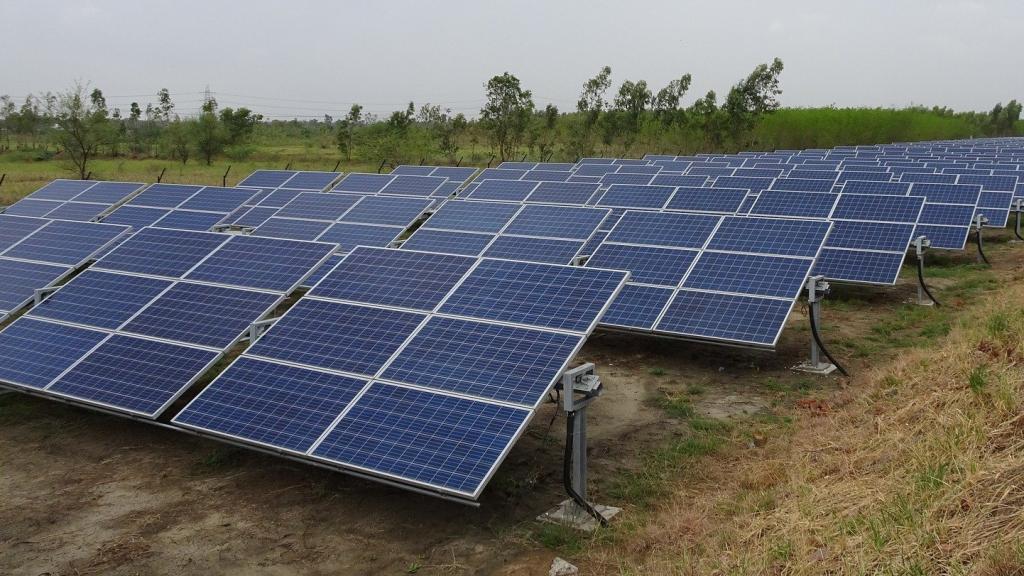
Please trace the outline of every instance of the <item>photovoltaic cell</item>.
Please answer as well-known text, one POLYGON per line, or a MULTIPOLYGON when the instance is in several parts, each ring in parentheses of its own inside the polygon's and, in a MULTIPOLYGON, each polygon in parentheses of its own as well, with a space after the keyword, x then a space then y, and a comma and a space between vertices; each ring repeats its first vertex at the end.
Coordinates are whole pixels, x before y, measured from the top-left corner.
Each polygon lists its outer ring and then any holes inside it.
POLYGON ((380 192, 395 176, 388 174, 350 173, 341 179, 341 180, 334 188, 335 191, 353 192, 373 194, 380 192))
POLYGON ((925 198, 918 196, 900 196, 849 194, 844 193, 840 197, 832 216, 833 220, 852 220, 917 223, 925 198))
POLYGON ((601 322, 605 325, 624 327, 633 329, 648 330, 652 328, 675 291, 672 288, 627 284, 602 318, 601 322))
POLYGON ((381 194, 416 196, 430 196, 445 182, 445 178, 425 176, 398 175, 380 190, 381 194))
POLYGON ((526 202, 577 205, 586 205, 597 191, 600 185, 578 182, 541 182, 526 200, 526 202))
POLYGON ((360 200, 360 196, 341 194, 329 194, 314 192, 307 192, 298 195, 280 210, 276 215, 279 217, 334 221, 340 218, 350 208, 360 200))
POLYGON ((4 257, 18 258, 76 266, 82 263, 127 231, 127 227, 102 224, 62 221, 54 221, 39 230, 5 252, 4 257))
POLYGON ((297 173, 288 180, 283 187, 295 189, 323 191, 341 174, 336 172, 303 171, 297 173))
POLYGON ((826 193, 832 191, 833 184, 833 180, 807 179, 785 178, 778 178, 772 183, 771 190, 776 190, 798 192, 809 192, 826 193))
POLYGON ((109 206, 120 202, 129 196, 144 187, 146 185, 140 183, 120 182, 99 182, 89 188, 73 198, 75 202, 92 202, 105 204, 109 206))
POLYGON ((704 245, 720 221, 719 216, 705 215, 630 211, 623 216, 618 225, 607 238, 607 242, 699 249, 704 245))
POLYGON ((107 224, 111 224, 131 226, 133 232, 153 224, 162 218, 168 213, 167 209, 128 205, 125 205, 104 217, 102 221, 107 224))
POLYGON ((40 200, 29 199, 27 198, 21 200, 3 210, 5 215, 11 215, 33 217, 42 217, 49 213, 62 204, 56 201, 40 200))
POLYGON ((809 259, 712 252, 703 252, 683 284, 683 288, 795 299, 799 294, 812 263, 809 259))
POLYGON ((707 246, 708 249, 730 251, 809 257, 815 257, 831 225, 825 221, 791 220, 745 217, 730 217, 726 216, 707 246))
POLYGON ((611 186, 597 204, 599 206, 605 206, 627 208, 638 208, 659 209, 664 207, 674 192, 674 188, 665 186, 651 186, 618 184, 611 186))
POLYGON ((828 219, 839 197, 838 194, 810 192, 799 192, 766 190, 761 192, 751 209, 749 214, 764 216, 782 216, 800 218, 815 218, 828 219))
POLYGON ((171 285, 170 281, 92 270, 86 270, 30 311, 30 316, 79 324, 112 330, 116 329, 171 285))
POLYGON ((678 187, 665 209, 672 210, 698 212, 712 212, 732 214, 738 211, 747 195, 747 190, 718 188, 714 187, 703 188, 699 187, 678 187))
POLYGON ((32 193, 27 197, 36 200, 68 201, 98 183, 96 181, 88 180, 72 180, 58 179, 49 183, 32 193))
POLYGON ((668 307, 665 314, 656 327, 657 331, 684 336, 766 346, 774 345, 792 306, 792 301, 756 297, 681 290, 676 295, 668 307))
POLYGON ((316 239, 331 226, 331 222, 272 217, 254 230, 251 235, 275 238, 312 241, 316 239))
POLYGON ((207 231, 225 219, 226 215, 222 213, 207 212, 184 210, 173 210, 152 225, 155 227, 194 231, 207 231))
POLYGON ((437 211, 424 223, 423 228, 471 232, 496 233, 502 230, 523 207, 519 204, 491 202, 479 202, 454 200, 448 202, 437 211))
POLYGON ((67 202, 56 207, 44 216, 53 219, 83 222, 93 221, 110 207, 106 204, 75 202, 67 202))
POLYGON ((835 222, 826 244, 827 247, 857 250, 873 250, 905 252, 912 238, 915 220, 908 223, 893 223, 850 221, 839 220, 835 222))
POLYGON ((413 222, 426 210, 431 206, 432 201, 428 199, 392 197, 382 197, 366 196, 341 218, 341 222, 352 222, 370 224, 408 226, 413 222))
POLYGON ((130 200, 127 204, 133 206, 141 206, 159 208, 176 208, 200 190, 201 186, 169 184, 154 184, 130 200))
POLYGON ((296 172, 287 170, 256 170, 242 181, 238 184, 241 186, 276 188, 280 187, 297 173, 296 172))
POLYGON ((97 331, 63 325, 22 317, 0 332, 0 381, 19 386, 42 389, 106 338, 107 334, 97 331))
POLYGON ((0 315, 1 319, 8 313, 19 309, 33 298, 35 290, 47 287, 69 272, 67 267, 34 262, 24 262, 0 257, 0 315))
POLYGON ((599 247, 587 262, 587 266, 608 269, 628 270, 631 274, 630 278, 631 282, 666 286, 674 286, 678 285, 696 256, 697 251, 665 248, 652 246, 631 246, 606 242, 599 247))
POLYGON ((238 188, 205 187, 179 206, 182 210, 199 210, 215 212, 226 214, 247 203, 257 192, 253 190, 238 188))
POLYGON ((895 282, 903 262, 905 253, 852 250, 825 248, 817 260, 813 274, 822 275, 831 280, 838 281, 864 282, 882 284, 891 284, 895 282))
POLYGON ((518 202, 526 199, 533 190, 538 187, 538 182, 534 181, 512 180, 486 180, 481 182, 467 197, 476 200, 493 200, 518 202))
POLYGON ((176 278, 186 273, 225 241, 229 237, 219 234, 152 228, 146 228, 137 233, 101 259, 94 267, 111 270, 176 278))
POLYGON ((397 240, 404 230, 404 227, 341 223, 332 224, 319 238, 318 241, 338 244, 341 251, 348 252, 358 246, 387 247, 397 240))
POLYGON ((843 193, 848 194, 884 194, 900 196, 908 195, 912 184, 908 181, 890 182, 848 180, 843 186, 843 193))
POLYGON ((479 256, 494 238, 493 234, 435 230, 420 228, 402 244, 401 249, 413 250, 470 256, 479 256))
POLYGON ((27 217, 13 216, 0 214, 0 254, 15 244, 28 236, 48 223, 46 219, 27 217))
POLYGON ((187 275, 187 279, 284 292, 289 292, 336 248, 331 244, 295 241, 289 240, 235 235, 194 270, 187 275))
POLYGON ((592 208, 562 206, 528 205, 522 209, 501 233, 552 238, 573 239, 583 241, 589 238, 607 216, 610 211, 592 208))
POLYGON ((572 263, 584 244, 583 240, 573 240, 500 235, 485 250, 483 256, 491 258, 500 258, 532 262, 567 265, 572 263))

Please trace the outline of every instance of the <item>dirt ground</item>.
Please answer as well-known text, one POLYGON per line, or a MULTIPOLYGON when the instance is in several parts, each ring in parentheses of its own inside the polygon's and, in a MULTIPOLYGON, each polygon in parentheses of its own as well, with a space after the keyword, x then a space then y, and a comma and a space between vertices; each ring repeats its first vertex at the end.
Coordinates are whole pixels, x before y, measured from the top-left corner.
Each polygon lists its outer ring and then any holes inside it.
MULTIPOLYGON (((545 574, 556 552, 544 547, 535 517, 565 498, 560 482, 565 419, 553 405, 543 407, 474 508, 419 495, 143 423, 14 393, 0 396, 0 574, 20 575, 137 574, 545 574)), ((807 356, 809 331, 800 305, 774 354, 612 334, 595 334, 577 359, 597 363, 606 391, 589 412, 591 499, 630 510, 630 503, 603 499, 614 480, 637 466, 641 455, 672 435, 674 416, 663 408, 663 400, 689 393, 694 411, 707 418, 741 420, 778 406, 781 390, 804 386, 820 391, 843 386, 841 377, 812 377, 789 370, 807 356)), ((852 371, 866 368, 880 352, 853 342, 893 315, 916 290, 909 274, 894 289, 838 289, 826 307, 824 335, 852 371)), ((944 263, 954 267, 974 260, 969 251, 944 263)), ((1002 246, 992 249, 1014 255, 1019 269, 1021 249, 1002 246)), ((949 278, 934 278, 932 285, 951 284, 949 278)))

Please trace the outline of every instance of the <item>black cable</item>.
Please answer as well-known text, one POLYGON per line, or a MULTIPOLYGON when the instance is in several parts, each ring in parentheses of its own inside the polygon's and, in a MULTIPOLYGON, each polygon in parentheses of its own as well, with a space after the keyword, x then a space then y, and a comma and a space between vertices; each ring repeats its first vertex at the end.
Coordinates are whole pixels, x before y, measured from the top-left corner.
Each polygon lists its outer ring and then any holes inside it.
POLYGON ((923 270, 924 266, 923 258, 918 256, 918 266, 917 268, 919 283, 924 292, 929 297, 936 307, 941 306, 940 302, 935 298, 929 290, 924 280, 923 270))
POLYGON ((823 344, 817 329, 817 320, 814 314, 814 309, 813 304, 808 303, 808 314, 811 327, 812 335, 818 347, 822 352, 831 362, 842 375, 849 376, 848 372, 844 368, 841 364, 838 363, 823 344))
POLYGON ((1016 214, 1016 221, 1014 229, 1014 233, 1018 240, 1024 240, 1024 237, 1021 236, 1019 231, 1020 227, 1021 210, 1017 210, 1015 214, 1016 214))
POLYGON ((573 461, 572 454, 575 437, 574 430, 574 422, 576 415, 576 411, 567 412, 567 428, 564 457, 563 478, 563 482, 567 493, 577 505, 584 509, 604 526, 608 525, 607 519, 579 494, 575 490, 572 485, 572 465, 573 461))
POLYGON ((987 265, 991 266, 991 265, 984 253, 982 245, 982 228, 979 226, 977 230, 977 234, 976 238, 978 250, 978 252, 983 262, 987 265))

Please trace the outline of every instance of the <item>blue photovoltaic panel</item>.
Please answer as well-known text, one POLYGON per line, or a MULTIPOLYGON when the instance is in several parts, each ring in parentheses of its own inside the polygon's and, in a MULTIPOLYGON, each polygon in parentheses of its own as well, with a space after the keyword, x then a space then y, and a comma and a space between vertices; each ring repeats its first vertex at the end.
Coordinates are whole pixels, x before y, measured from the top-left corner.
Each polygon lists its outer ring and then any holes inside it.
POLYGON ((109 205, 93 203, 67 202, 55 208, 46 214, 45 217, 53 219, 83 222, 87 222, 95 220, 101 214, 109 208, 109 205))
POLYGON ((526 200, 527 202, 538 203, 581 205, 587 204, 597 191, 600 185, 596 183, 568 182, 541 182, 526 200))
POLYGON ((974 205, 942 204, 925 204, 920 216, 918 222, 924 224, 932 224, 958 226, 970 226, 972 222, 975 210, 974 205))
POLYGON ((1015 189, 1017 182, 1017 178, 1012 176, 973 175, 962 175, 957 181, 958 184, 965 185, 980 185, 983 191, 1011 192, 1015 189))
POLYGON ((962 204, 973 206, 977 204, 981 189, 980 185, 940 184, 923 183, 914 185, 911 193, 916 196, 922 196, 926 197, 928 203, 962 204))
POLYGON ((341 222, 351 222, 384 225, 393 225, 407 227, 432 205, 432 200, 420 198, 384 197, 369 196, 364 198, 341 218, 341 222))
POLYGON ((559 376, 567 361, 582 342, 584 335, 553 332, 436 316, 431 318, 403 349, 383 373, 382 378, 444 391, 521 404, 531 407, 535 406, 559 376))
POLYGON ((374 383, 316 449, 313 453, 315 457, 429 486, 437 486, 469 496, 478 494, 489 475, 529 417, 530 411, 400 387, 374 383))
POLYGON ((454 200, 448 202, 437 211, 423 224, 423 228, 473 232, 496 233, 502 230, 523 207, 519 204, 491 202, 478 202, 454 200))
POLYGON ((241 181, 238 186, 262 187, 267 188, 277 188, 281 186, 296 174, 296 172, 287 170, 257 170, 241 181))
POLYGON ((951 174, 910 173, 904 173, 900 178, 900 182, 919 183, 953 184, 957 181, 957 175, 951 174))
POLYGON ((348 252, 358 246, 387 247, 394 243, 404 230, 404 227, 341 223, 336 223, 326 230, 317 240, 321 242, 337 243, 341 251, 348 252))
POLYGON ((891 180, 893 175, 888 172, 876 172, 866 171, 846 170, 839 173, 837 180, 837 183, 843 183, 849 180, 872 181, 881 181, 885 182, 891 180))
POLYGON ((718 187, 740 189, 745 189, 755 193, 770 188, 775 178, 766 177, 719 176, 715 181, 715 186, 718 187))
POLYGON ((813 262, 807 259, 727 253, 703 252, 683 283, 684 288, 786 298, 796 298, 799 294, 813 262))
POLYGON ((656 175, 662 171, 662 167, 657 165, 622 164, 620 164, 616 174, 637 174, 656 175))
POLYGON ((247 205, 255 205, 266 208, 281 208, 285 206, 302 193, 301 191, 292 189, 278 189, 268 193, 257 201, 251 198, 247 205))
POLYGON ((707 215, 629 211, 621 219, 611 234, 607 237, 607 241, 628 244, 638 244, 684 248, 700 249, 719 223, 720 216, 707 215))
POLYGON ((416 196, 430 196, 445 182, 445 178, 438 177, 424 176, 398 175, 390 182, 380 190, 381 194, 416 196))
POLYGON ((54 201, 26 199, 21 200, 10 206, 4 209, 4 214, 11 215, 33 217, 42 217, 62 205, 60 202, 54 201))
POLYGON ((657 331, 691 337, 767 346, 774 345, 793 304, 793 300, 781 300, 756 297, 681 290, 676 295, 655 328, 657 331))
POLYGON ((181 282, 176 284, 125 325, 122 330, 142 335, 218 348, 225 348, 235 342, 249 327, 251 323, 261 318, 279 299, 279 295, 253 291, 181 282))
POLYGON ((611 186, 597 204, 599 206, 607 206, 627 208, 639 208, 660 209, 666 204, 674 192, 674 188, 665 186, 651 186, 618 184, 611 186))
POLYGON ((69 180, 59 179, 51 182, 40 188, 27 197, 36 200, 45 200, 68 201, 98 183, 96 181, 88 180, 69 180))
POLYGON ((606 303, 620 288, 627 276, 625 272, 565 266, 553 266, 524 262, 514 262, 499 260, 483 260, 449 297, 439 311, 445 313, 504 322, 526 324, 564 330, 587 331, 599 318, 606 303))
POLYGON ((579 207, 536 205, 526 205, 501 233, 508 234, 553 238, 562 238, 586 241, 601 224, 608 214, 609 210, 579 207))
POLYGON ((832 170, 795 169, 786 174, 788 179, 820 179, 834 182, 838 177, 839 173, 832 170))
POLYGON ((988 227, 999 228, 1005 227, 1007 225, 1009 218, 1009 210, 1002 210, 995 208, 977 208, 976 214, 984 216, 985 219, 984 226, 988 227))
POLYGON ((747 190, 716 188, 718 187, 678 187, 665 209, 672 210, 699 212, 713 212, 733 214, 740 208, 747 195, 747 190))
POLYGON ((435 168, 430 174, 431 176, 447 178, 451 182, 462 183, 466 181, 474 175, 477 169, 470 167, 461 167, 441 166, 435 168))
POLYGON ((911 185, 910 181, 890 182, 850 180, 843 185, 843 193, 848 194, 883 194, 901 196, 906 195, 910 192, 911 185))
POLYGON ((21 317, 0 332, 0 381, 15 385, 39 389, 46 387, 51 381, 84 356, 106 337, 106 333, 21 317))
POLYGON ((205 187, 179 206, 180 209, 189 210, 202 210, 214 212, 228 213, 247 203, 257 192, 252 190, 237 188, 205 187))
POLYGON ((516 202, 525 200, 533 190, 537 187, 539 183, 534 181, 512 180, 485 180, 478 185, 467 197, 475 200, 490 200, 511 201, 516 202))
POLYGON ((374 375, 419 325, 424 318, 422 314, 334 302, 307 299, 302 299, 279 320, 246 353, 251 355, 357 374, 374 375))
POLYGON ((852 220, 917 223, 925 198, 918 196, 898 196, 851 194, 842 194, 832 216, 833 220, 852 220))
POLYGON ((31 316, 115 330, 172 284, 168 281, 93 270, 86 270, 30 311, 31 316))
POLYGON ((480 255, 495 237, 490 234, 422 229, 421 228, 405 241, 401 247, 403 249, 473 256, 480 255))
POLYGON ((350 208, 360 200, 360 196, 343 194, 328 194, 316 192, 308 192, 298 195, 276 213, 278 217, 334 221, 340 218, 350 208))
POLYGON ((439 198, 447 198, 456 194, 462 185, 462 182, 448 180, 439 187, 432 195, 432 197, 439 198))
POLYGON ((961 250, 964 248, 970 228, 966 226, 947 226, 920 224, 915 228, 914 237, 925 236, 930 240, 932 248, 942 249, 961 250))
POLYGON ((572 263, 584 245, 584 240, 572 240, 501 235, 494 240, 482 255, 488 257, 552 264, 560 264, 567 265, 572 263))
POLYGON ((623 185, 646 185, 650 184, 655 175, 647 174, 632 174, 610 173, 604 175, 601 179, 602 186, 623 185))
POLYGON ((225 214, 221 213, 193 211, 189 210, 173 210, 152 225, 155 227, 194 231, 207 231, 225 219, 225 214))
POLYGON ((49 387, 46 391, 154 418, 208 367, 219 356, 215 352, 115 334, 49 387))
POLYGON ((127 231, 127 227, 111 225, 63 221, 54 221, 39 230, 5 252, 3 256, 76 266, 85 261, 127 231))
POLYGON ((730 176, 735 169, 723 166, 709 166, 705 164, 693 164, 686 172, 687 175, 699 175, 711 177, 721 177, 730 176))
POLYGON ((368 381, 303 368, 288 366, 242 356, 237 360, 180 413, 174 419, 174 423, 218 433, 245 440, 299 452, 307 452, 368 381))
POLYGON ((283 187, 294 189, 311 190, 322 191, 332 183, 341 173, 334 172, 304 171, 299 172, 289 179, 283 187))
POLYGON ((186 276, 187 279, 284 292, 289 292, 336 249, 333 244, 306 242, 280 239, 233 235, 224 245, 186 276))
POLYGON ((1007 222, 1009 211, 1012 205, 1013 199, 1013 192, 1004 192, 982 191, 977 204, 979 213, 983 214, 987 217, 989 221, 988 225, 994 227, 1005 227, 1007 222))
POLYGON ((226 223, 230 223, 236 226, 251 228, 260 226, 277 213, 279 209, 272 207, 258 207, 244 208, 239 212, 236 212, 233 216, 225 220, 226 223))
POLYGON ((59 266, 33 262, 25 262, 0 258, 0 318, 4 317, 7 313, 18 309, 33 298, 35 290, 47 287, 69 272, 68 268, 59 266))
POLYGON ((697 251, 648 246, 630 246, 605 242, 597 249, 588 261, 586 266, 610 269, 627 270, 631 273, 630 282, 676 287, 686 273, 697 254, 697 251))
POLYGON ((780 177, 784 170, 780 168, 774 168, 762 167, 760 168, 737 168, 732 175, 735 177, 766 178, 774 179, 780 177))
POLYGON ((905 252, 881 252, 833 249, 826 247, 821 253, 814 267, 813 274, 825 276, 828 280, 872 283, 881 284, 891 284, 895 282, 904 259, 905 252))
POLYGON ((229 236, 208 233, 152 228, 147 228, 140 231, 105 256, 96 264, 97 268, 169 277, 179 277, 191 269, 226 240, 229 236))
POLYGON ((609 173, 613 173, 617 170, 617 166, 606 164, 584 164, 577 167, 573 174, 580 176, 584 176, 601 177, 609 173))
POLYGON ((749 213, 753 215, 770 216, 783 216, 803 218, 828 218, 832 211, 839 197, 839 194, 808 192, 798 192, 771 190, 766 190, 761 192, 749 213))
POLYGON ((323 264, 314 271, 303 283, 303 287, 313 287, 325 277, 346 255, 341 254, 334 254, 323 264))
POLYGON ((850 221, 839 220, 835 222, 826 244, 827 247, 861 250, 875 250, 905 252, 911 240, 916 219, 907 223, 893 223, 850 221))
POLYGON ((607 236, 609 232, 598 231, 588 240, 580 251, 580 255, 590 255, 594 253, 607 236))
POLYGON ((392 174, 397 175, 407 175, 428 176, 436 168, 433 166, 425 166, 401 165, 392 170, 392 174))
POLYGON ((331 222, 280 218, 272 217, 254 230, 251 235, 275 238, 312 241, 317 238, 331 226, 331 222))
POLYGON ((709 242, 707 249, 730 251, 808 257, 815 257, 831 226, 828 222, 804 220, 789 220, 769 218, 741 217, 731 217, 727 216, 709 242))
POLYGON ((534 169, 538 164, 535 162, 527 162, 523 161, 519 162, 513 161, 504 161, 499 164, 497 168, 500 169, 507 169, 530 170, 534 169))
POLYGON ((522 176, 522 180, 541 181, 566 181, 573 173, 566 171, 531 170, 522 176))
POLYGON ((670 288, 627 284, 602 318, 602 324, 636 329, 647 330, 652 328, 671 297, 674 293, 674 289, 670 288))
POLYGON ((482 182, 488 179, 502 179, 519 180, 526 174, 527 170, 513 169, 505 169, 487 168, 482 171, 475 179, 476 182, 482 182))
POLYGON ((771 190, 789 191, 796 192, 807 192, 824 193, 832 191, 833 181, 829 180, 812 179, 778 178, 772 183, 771 190))
POLYGON ((554 171, 571 171, 575 168, 575 164, 571 162, 541 162, 536 164, 535 169, 538 169, 554 171))
POLYGON ((0 214, 0 253, 2 253, 11 246, 22 240, 48 223, 49 221, 45 219, 29 217, 23 217, 0 214))
POLYGON ((375 194, 385 187, 395 176, 388 174, 350 173, 344 177, 334 188, 335 191, 353 192, 375 194))
POLYGON ((351 254, 311 292, 311 296, 371 304, 431 311, 477 261, 473 258, 451 255, 408 251, 359 248, 351 254))
POLYGON ((168 213, 167 209, 128 205, 119 208, 103 218, 103 223, 121 225, 131 226, 133 231, 137 231, 158 221, 168 213))
POLYGON ((141 189, 145 185, 140 183, 118 182, 99 182, 74 198, 74 202, 92 202, 112 205, 120 202, 133 193, 141 189))
POLYGON ((169 184, 154 184, 129 201, 127 205, 161 208, 175 208, 187 200, 202 188, 201 186, 169 184))

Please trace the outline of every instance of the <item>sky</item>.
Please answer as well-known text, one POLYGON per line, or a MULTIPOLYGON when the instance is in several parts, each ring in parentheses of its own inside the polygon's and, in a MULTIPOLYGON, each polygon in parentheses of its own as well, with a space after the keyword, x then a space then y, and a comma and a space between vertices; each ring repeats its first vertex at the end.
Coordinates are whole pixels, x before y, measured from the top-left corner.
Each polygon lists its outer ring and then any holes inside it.
POLYGON ((1024 3, 1017 0, 676 1, 532 0, 497 2, 481 0, 390 1, 252 0, 242 2, 180 0, 170 3, 111 0, 0 0, 0 92, 21 100, 26 94, 66 90, 77 81, 103 90, 110 106, 127 110, 131 101, 155 102, 158 89, 168 87, 180 113, 195 113, 208 87, 221 106, 246 106, 271 118, 342 116, 354 102, 381 116, 408 103, 432 103, 473 117, 483 104, 486 79, 507 71, 517 76, 540 108, 551 103, 566 111, 573 109, 583 83, 606 65, 612 67, 613 92, 622 80, 646 80, 654 91, 687 72, 694 77, 685 104, 713 89, 721 95, 756 66, 778 57, 784 61, 781 102, 786 106, 947 106, 959 110, 988 110, 997 102, 1024 98, 1024 72, 1021 67, 1024 3))

